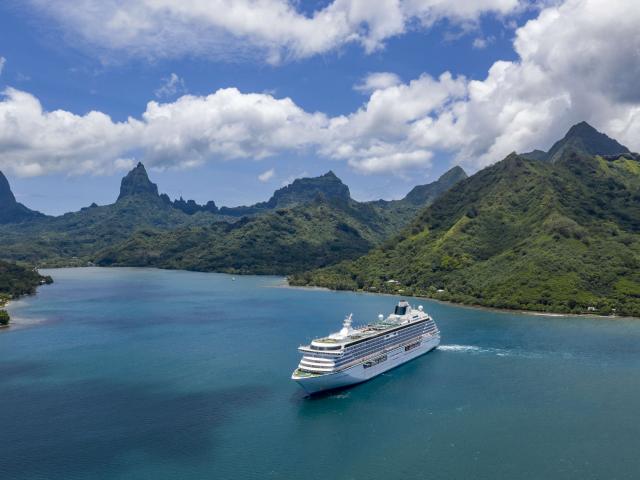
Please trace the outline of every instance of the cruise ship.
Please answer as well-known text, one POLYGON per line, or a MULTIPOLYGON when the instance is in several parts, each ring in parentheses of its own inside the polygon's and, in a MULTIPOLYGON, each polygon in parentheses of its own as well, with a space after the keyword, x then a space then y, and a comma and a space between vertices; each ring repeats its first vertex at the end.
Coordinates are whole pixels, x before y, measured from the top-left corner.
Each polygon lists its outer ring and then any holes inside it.
POLYGON ((352 328, 352 314, 346 318, 341 330, 326 337, 313 340, 309 345, 300 346, 299 350, 303 355, 297 369, 293 372, 292 377, 308 394, 339 388, 366 381, 384 372, 432 350, 440 344, 440 333, 433 319, 419 306, 415 310, 407 301, 400 301, 395 308, 394 312, 386 317, 380 314, 377 321, 359 328, 352 328))

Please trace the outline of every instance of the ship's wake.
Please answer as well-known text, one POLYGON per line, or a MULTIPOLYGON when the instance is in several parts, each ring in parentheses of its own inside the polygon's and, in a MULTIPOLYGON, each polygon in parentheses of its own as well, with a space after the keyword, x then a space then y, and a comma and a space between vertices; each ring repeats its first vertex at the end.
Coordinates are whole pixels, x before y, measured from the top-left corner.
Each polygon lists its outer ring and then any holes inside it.
POLYGON ((471 345, 466 345, 453 344, 449 345, 439 345, 438 350, 444 351, 459 352, 480 353, 484 352, 488 352, 488 349, 484 349, 480 347, 471 345))
POLYGON ((448 352, 475 354, 489 354, 504 357, 540 358, 545 355, 543 353, 537 352, 526 351, 518 349, 507 349, 499 348, 481 347, 472 345, 450 344, 448 345, 440 345, 437 350, 448 352))

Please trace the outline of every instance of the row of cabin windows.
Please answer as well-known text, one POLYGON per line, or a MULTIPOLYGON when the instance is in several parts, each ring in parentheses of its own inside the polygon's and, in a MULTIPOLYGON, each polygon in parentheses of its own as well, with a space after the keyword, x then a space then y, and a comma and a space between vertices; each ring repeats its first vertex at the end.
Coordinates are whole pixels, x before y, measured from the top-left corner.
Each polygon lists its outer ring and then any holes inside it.
POLYGON ((341 363, 354 357, 366 356, 368 354, 381 349, 390 344, 398 343, 418 335, 421 332, 413 331, 400 334, 389 339, 376 340, 375 342, 367 343, 354 349, 345 355, 340 361, 341 363))
MULTIPOLYGON (((413 331, 425 326, 430 327, 425 330, 426 333, 428 333, 435 330, 435 323, 432 321, 426 322, 428 323, 412 326, 400 331, 401 335, 409 331, 413 331)), ((323 351, 333 351, 340 350, 341 346, 333 346, 321 347, 312 345, 311 349, 318 352, 323 351)), ((369 345, 375 342, 379 342, 387 340, 382 336, 370 343, 364 341, 362 345, 369 345)), ((330 354, 326 354, 318 353, 317 356, 325 358, 336 358, 330 354)), ((347 350, 353 352, 358 352, 359 345, 353 349, 347 350)), ((396 337, 392 337, 395 339, 396 337)))
POLYGON ((347 350, 344 356, 336 360, 336 366, 346 363, 356 357, 361 357, 382 349, 388 344, 394 344, 423 333, 431 333, 436 331, 435 325, 432 321, 430 325, 422 325, 408 328, 400 332, 395 336, 388 339, 382 336, 373 341, 366 342, 351 349, 347 350), (423 327, 423 331, 421 333, 417 327, 423 327))

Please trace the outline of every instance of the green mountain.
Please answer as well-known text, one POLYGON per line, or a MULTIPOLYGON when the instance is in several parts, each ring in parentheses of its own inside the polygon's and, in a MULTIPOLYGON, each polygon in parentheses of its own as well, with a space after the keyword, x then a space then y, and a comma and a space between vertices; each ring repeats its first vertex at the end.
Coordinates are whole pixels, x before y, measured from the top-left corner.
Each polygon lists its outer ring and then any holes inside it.
POLYGON ((201 206, 192 201, 176 200, 172 202, 167 195, 159 194, 157 185, 151 182, 143 165, 139 164, 122 179, 119 196, 114 204, 102 206, 92 205, 77 212, 0 227, 0 254, 2 258, 48 266, 85 265, 90 262, 105 265, 151 265, 166 268, 280 274, 328 265, 363 254, 400 230, 425 206, 465 175, 460 168, 453 169, 437 181, 413 191, 405 199, 396 201, 358 202, 351 199, 348 188, 332 171, 319 177, 299 179, 274 193, 270 200, 249 207, 217 208, 213 201, 201 206))
POLYGON ((133 169, 122 179, 119 196, 117 201, 120 202, 130 198, 137 198, 139 202, 156 203, 162 203, 164 207, 169 206, 189 215, 192 215, 199 212, 206 212, 214 214, 218 213, 218 209, 214 202, 210 201, 203 205, 199 205, 193 200, 185 200, 181 197, 173 201, 165 194, 159 194, 158 188, 156 184, 151 182, 143 164, 139 162, 135 168, 133 169))
POLYGON ((2 172, 0 172, 0 224, 12 223, 16 223, 43 217, 45 216, 39 212, 31 210, 20 203, 16 201, 15 197, 12 192, 8 181, 2 172))
POLYGON ((296 179, 290 184, 276 191, 268 201, 255 204, 251 206, 229 207, 221 207, 220 214, 238 217, 258 214, 277 209, 291 207, 311 202, 318 197, 323 197, 340 202, 349 202, 351 199, 349 189, 331 170, 329 172, 318 177, 296 179))
POLYGON ((122 200, 128 197, 140 197, 159 198, 159 194, 157 185, 151 182, 145 168, 142 163, 139 162, 136 167, 129 172, 121 181, 120 193, 118 197, 118 201, 122 200))
POLYGON ((342 260, 362 255, 381 242, 388 232, 380 226, 384 219, 372 209, 356 205, 337 204, 321 197, 310 203, 242 219, 235 223, 218 222, 205 226, 178 229, 167 232, 161 232, 150 230, 140 231, 126 241, 98 252, 95 259, 96 263, 103 266, 150 266, 205 271, 265 274, 286 274, 306 269, 329 265, 342 260))
POLYGON ((173 206, 166 196, 158 195, 157 185, 151 183, 143 166, 139 164, 122 181, 120 192, 117 201, 111 205, 99 206, 93 204, 76 212, 69 213, 56 217, 38 216, 17 224, 0 226, 0 256, 5 259, 47 266, 64 266, 85 265, 92 260, 92 255, 100 249, 128 239, 135 231, 144 228, 153 228, 159 230, 173 229, 181 226, 209 223, 218 217, 208 213, 198 213, 190 215, 173 206))
POLYGON ((533 160, 514 154, 457 184, 421 213, 402 233, 360 258, 330 267, 292 276, 291 284, 421 295, 445 300, 496 307, 561 312, 617 313, 640 316, 640 163, 615 141, 591 142, 580 137, 587 131, 590 138, 598 138, 580 123, 564 138, 568 141, 553 152, 553 161, 533 160), (611 155, 611 151, 621 148, 622 155, 611 155))
MULTIPOLYGON (((444 175, 439 180, 412 193, 410 199, 393 202, 358 202, 351 199, 348 188, 331 172, 319 177, 300 179, 277 191, 268 202, 251 207, 251 215, 235 223, 216 223, 206 226, 183 228, 167 232, 143 231, 121 243, 102 250, 94 257, 97 264, 105 266, 149 266, 206 271, 264 274, 286 274, 334 264, 340 261, 361 256, 399 231, 418 210, 428 204, 466 174, 458 167, 444 175)), ((220 212, 230 211, 221 207, 220 212)))
POLYGON ((403 202, 420 207, 429 205, 458 182, 467 178, 466 172, 460 167, 456 166, 451 169, 444 174, 435 182, 425 185, 420 185, 415 187, 404 197, 403 202))
POLYGON ((548 152, 537 150, 523 154, 523 157, 534 160, 542 160, 555 162, 562 158, 565 152, 573 152, 580 153, 584 155, 618 156, 631 153, 628 148, 607 136, 607 135, 598 131, 586 122, 583 121, 571 127, 565 137, 555 143, 548 152))

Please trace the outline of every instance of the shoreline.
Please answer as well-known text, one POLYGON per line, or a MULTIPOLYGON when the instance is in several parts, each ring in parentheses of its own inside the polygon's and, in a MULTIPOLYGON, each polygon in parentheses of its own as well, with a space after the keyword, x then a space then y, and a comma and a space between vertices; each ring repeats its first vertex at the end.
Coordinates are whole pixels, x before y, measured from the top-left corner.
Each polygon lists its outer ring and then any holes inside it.
POLYGON ((224 275, 231 277, 239 276, 274 277, 281 278, 283 282, 271 288, 284 288, 339 292, 346 292, 371 295, 383 295, 397 297, 405 297, 422 299, 463 308, 487 310, 499 313, 514 313, 534 316, 587 318, 617 320, 626 319, 640 320, 640 317, 616 315, 605 315, 582 313, 573 313, 551 312, 515 309, 492 307, 480 305, 461 303, 429 297, 417 295, 404 295, 392 293, 362 291, 358 290, 336 290, 326 287, 316 286, 294 285, 290 284, 286 275, 263 274, 246 274, 222 272, 179 269, 148 266, 143 267, 127 266, 109 266, 86 265, 82 266, 65 266, 42 268, 47 270, 85 268, 92 268, 113 269, 122 268, 155 270, 211 274, 224 275))
POLYGON ((0 301, 0 310, 4 310, 8 312, 10 317, 9 322, 5 325, 0 325, 0 331, 5 330, 7 330, 12 326, 13 320, 9 311, 9 307, 11 303, 11 299, 8 299, 0 301))
MULTIPOLYGON (((26 317, 15 315, 11 312, 9 312, 11 317, 9 324, 0 327, 0 331, 15 331, 47 323, 48 319, 40 317, 41 318, 33 317, 26 317)), ((18 307, 20 303, 25 301, 24 296, 16 299, 12 299, 5 303, 4 307, 0 307, 1 308, 9 311, 9 307, 13 308, 18 307)), ((25 297, 36 296, 34 295, 25 296, 25 297)))
MULTIPOLYGON (((550 312, 502 308, 471 304, 460 303, 456 302, 417 295, 403 295, 407 298, 412 298, 421 299, 461 308, 486 310, 504 314, 513 313, 535 316, 548 317, 568 317, 619 320, 629 319, 634 320, 640 320, 640 317, 611 315, 589 314, 550 312)), ((283 287, 297 289, 320 290, 335 292, 345 292, 369 295, 382 295, 396 297, 404 297, 400 294, 377 292, 372 292, 360 290, 335 290, 327 287, 313 286, 291 285, 286 281, 283 287)))

